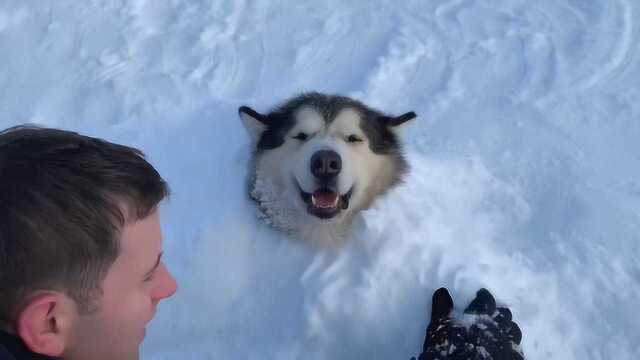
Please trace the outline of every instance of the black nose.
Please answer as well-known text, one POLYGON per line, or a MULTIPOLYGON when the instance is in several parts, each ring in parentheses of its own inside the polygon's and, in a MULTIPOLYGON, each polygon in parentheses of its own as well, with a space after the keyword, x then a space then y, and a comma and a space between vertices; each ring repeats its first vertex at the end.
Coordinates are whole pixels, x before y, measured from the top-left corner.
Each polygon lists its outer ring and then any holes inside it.
POLYGON ((330 150, 320 150, 315 153, 312 157, 310 166, 311 172, 314 176, 320 179, 327 179, 332 178, 338 175, 341 170, 342 164, 340 156, 337 152, 330 150))

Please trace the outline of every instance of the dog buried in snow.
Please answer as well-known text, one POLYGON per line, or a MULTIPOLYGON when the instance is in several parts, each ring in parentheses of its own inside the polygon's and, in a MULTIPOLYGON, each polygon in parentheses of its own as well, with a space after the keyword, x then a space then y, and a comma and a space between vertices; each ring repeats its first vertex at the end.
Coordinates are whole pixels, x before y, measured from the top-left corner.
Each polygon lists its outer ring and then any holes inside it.
POLYGON ((316 93, 306 93, 290 99, 266 114, 262 114, 246 106, 239 107, 239 114, 243 124, 251 138, 253 153, 249 171, 249 194, 257 203, 263 215, 272 225, 308 242, 323 246, 337 245, 343 242, 355 215, 361 210, 370 206, 376 199, 401 181, 409 166, 403 155, 397 132, 401 125, 417 117, 413 111, 397 116, 391 116, 375 110, 356 100, 341 96, 316 93))

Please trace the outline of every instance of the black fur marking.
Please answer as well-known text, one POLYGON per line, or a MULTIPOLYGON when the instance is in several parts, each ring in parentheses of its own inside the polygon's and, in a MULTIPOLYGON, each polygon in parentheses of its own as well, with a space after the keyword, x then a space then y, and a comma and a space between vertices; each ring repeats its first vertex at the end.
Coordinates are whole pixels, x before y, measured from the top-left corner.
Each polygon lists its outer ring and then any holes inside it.
POLYGON ((365 105, 357 101, 344 96, 334 95, 329 95, 316 92, 312 92, 308 93, 304 93, 288 100, 274 109, 272 113, 277 113, 288 114, 288 116, 292 116, 298 110, 303 107, 309 107, 317 111, 324 119, 328 123, 332 122, 341 111, 346 108, 353 108, 357 110, 361 108, 367 108, 365 105))
POLYGON ((400 152, 400 146, 397 137, 393 132, 386 124, 386 117, 383 115, 376 112, 368 112, 370 113, 363 114, 360 126, 369 140, 369 145, 372 151, 377 154, 390 154, 400 152))
POLYGON ((287 114, 271 113, 266 116, 265 124, 267 124, 266 130, 262 134, 257 145, 257 150, 260 151, 272 149, 279 147, 284 143, 286 135, 295 123, 293 117, 287 114))

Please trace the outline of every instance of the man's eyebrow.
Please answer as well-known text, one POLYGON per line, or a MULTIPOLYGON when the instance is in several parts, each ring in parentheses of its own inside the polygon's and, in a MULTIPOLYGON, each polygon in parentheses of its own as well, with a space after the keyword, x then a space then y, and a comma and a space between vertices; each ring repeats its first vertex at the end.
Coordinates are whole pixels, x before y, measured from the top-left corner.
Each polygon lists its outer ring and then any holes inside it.
POLYGON ((145 275, 145 277, 148 277, 155 272, 160 264, 161 258, 163 254, 163 252, 161 252, 158 256, 155 264, 152 269, 148 271, 145 275))

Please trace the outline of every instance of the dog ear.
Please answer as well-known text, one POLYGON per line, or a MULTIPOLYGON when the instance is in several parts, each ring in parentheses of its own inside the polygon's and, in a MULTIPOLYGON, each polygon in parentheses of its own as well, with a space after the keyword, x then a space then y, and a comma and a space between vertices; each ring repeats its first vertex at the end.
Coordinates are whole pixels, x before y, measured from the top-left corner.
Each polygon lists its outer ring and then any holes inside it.
POLYGON ((238 110, 239 115, 245 128, 254 144, 258 142, 262 133, 266 130, 267 124, 267 117, 259 113, 247 106, 241 106, 238 110))
POLYGON ((396 127, 408 121, 413 119, 417 116, 415 112, 411 111, 396 117, 384 117, 383 119, 385 123, 386 126, 392 127, 396 127))
POLYGON ((392 132, 398 135, 400 135, 405 127, 404 124, 413 119, 417 116, 415 112, 411 111, 395 117, 387 116, 383 116, 381 119, 382 123, 392 132))

